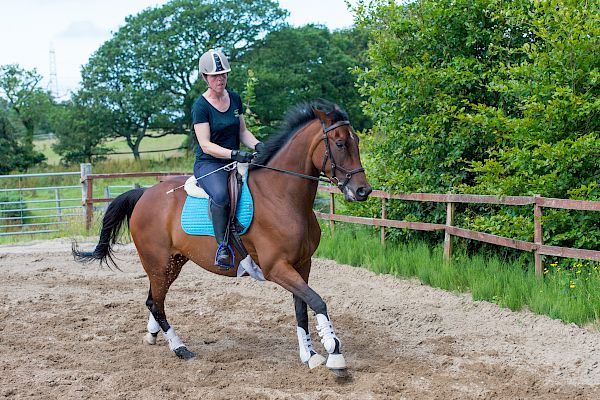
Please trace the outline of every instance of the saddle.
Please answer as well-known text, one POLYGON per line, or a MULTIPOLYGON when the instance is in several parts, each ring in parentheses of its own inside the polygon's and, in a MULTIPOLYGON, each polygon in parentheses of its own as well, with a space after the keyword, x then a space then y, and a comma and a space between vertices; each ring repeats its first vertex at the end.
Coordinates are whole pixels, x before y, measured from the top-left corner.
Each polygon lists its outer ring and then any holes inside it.
MULTIPOLYGON (((247 173, 248 164, 238 163, 237 168, 233 168, 229 173, 227 181, 228 192, 230 201, 230 209, 228 219, 228 225, 225 237, 225 245, 232 244, 244 258, 249 254, 243 245, 240 236, 247 231, 252 220, 253 210, 252 199, 247 187, 247 183, 243 178, 247 173)), ((182 211, 181 222, 183 230, 188 234, 197 235, 212 235, 212 216, 210 212, 209 197, 201 187, 197 186, 195 177, 191 176, 185 183, 184 188, 188 195, 182 211), (198 213, 198 207, 207 211, 206 217, 202 217, 202 213, 198 213)))

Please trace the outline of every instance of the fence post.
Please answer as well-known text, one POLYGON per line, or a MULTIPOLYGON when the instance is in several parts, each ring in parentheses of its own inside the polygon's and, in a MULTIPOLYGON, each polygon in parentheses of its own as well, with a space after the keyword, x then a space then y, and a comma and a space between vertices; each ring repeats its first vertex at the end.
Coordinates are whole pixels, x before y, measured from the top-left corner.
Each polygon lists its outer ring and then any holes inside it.
MULTIPOLYGON (((329 194, 330 206, 330 215, 333 216, 331 215, 335 214, 335 202, 334 195, 331 191, 329 194)), ((330 229, 332 237, 334 236, 335 226, 335 221, 332 220, 334 219, 330 219, 330 229)))
POLYGON ((89 177, 92 173, 92 165, 88 163, 80 164, 81 179, 82 187, 82 204, 84 207, 84 213, 86 224, 86 230, 89 230, 91 228, 93 216, 93 203, 90 201, 93 197, 93 181, 89 177))
MULTIPOLYGON (((381 218, 382 220, 387 219, 387 214, 386 199, 384 198, 382 198, 381 218)), ((385 243, 385 227, 383 226, 381 226, 381 245, 384 245, 385 243)))
POLYGON ((59 221, 62 221, 62 214, 60 206, 61 202, 60 194, 60 190, 57 188, 55 188, 55 198, 57 210, 57 213, 59 221))
MULTIPOLYGON (((540 195, 534 195, 534 243, 538 245, 543 245, 542 217, 542 207, 538 205, 538 200, 540 197, 540 195)), ((543 256, 536 250, 534 251, 535 269, 535 274, 539 277, 543 276, 543 256)))
MULTIPOLYGON (((452 237, 448 229, 445 229, 444 242, 444 259, 447 263, 450 261, 452 254, 452 237)), ((452 226, 454 218, 455 204, 456 203, 448 202, 447 203, 446 228, 452 226)))

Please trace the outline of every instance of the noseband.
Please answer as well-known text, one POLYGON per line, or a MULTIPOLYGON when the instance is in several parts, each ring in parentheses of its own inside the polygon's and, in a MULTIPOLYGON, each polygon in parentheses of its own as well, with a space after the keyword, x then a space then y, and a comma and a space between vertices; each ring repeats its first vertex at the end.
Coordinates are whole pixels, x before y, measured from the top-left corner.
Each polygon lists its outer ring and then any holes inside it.
POLYGON ((323 138, 325 145, 325 152, 323 162, 320 173, 325 176, 325 169, 328 158, 331 160, 331 177, 329 178, 330 182, 338 187, 342 191, 349 182, 353 175, 365 171, 362 167, 351 170, 348 170, 340 166, 336 163, 331 150, 329 140, 328 133, 342 126, 351 125, 348 120, 339 121, 326 128, 322 120, 321 122, 322 127, 323 129, 323 138), (339 170, 345 174, 345 179, 341 184, 336 175, 336 170, 339 170))

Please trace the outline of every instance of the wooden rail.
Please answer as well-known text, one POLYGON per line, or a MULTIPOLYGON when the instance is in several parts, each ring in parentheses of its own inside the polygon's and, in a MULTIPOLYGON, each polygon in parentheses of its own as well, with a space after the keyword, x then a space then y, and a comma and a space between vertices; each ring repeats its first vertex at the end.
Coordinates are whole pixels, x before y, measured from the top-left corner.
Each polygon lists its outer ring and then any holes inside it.
MULTIPOLYGON (((458 194, 440 194, 426 193, 392 194, 379 190, 373 190, 371 197, 381 198, 381 218, 371 218, 336 214, 334 194, 341 194, 336 187, 326 186, 319 186, 318 190, 329 194, 329 213, 314 211, 318 218, 329 221, 332 234, 334 234, 335 222, 344 222, 381 227, 381 243, 385 243, 385 228, 397 228, 427 231, 444 231, 444 254, 446 261, 452 257, 452 237, 460 237, 534 253, 536 274, 541 277, 543 255, 600 261, 600 251, 543 245, 542 208, 549 208, 594 211, 600 211, 600 201, 590 201, 548 198, 537 196, 501 196, 458 194), (534 243, 470 230, 453 226, 456 203, 489 204, 519 206, 534 205, 534 243), (389 200, 396 200, 447 203, 447 216, 445 224, 393 220, 387 219, 387 209, 389 200)), ((82 202, 85 207, 86 229, 91 228, 93 216, 93 204, 111 202, 113 198, 93 198, 93 181, 99 179, 109 179, 143 177, 155 177, 159 179, 164 177, 188 175, 190 173, 166 172, 91 174, 91 164, 82 164, 81 172, 82 192, 82 202)))
MULTIPOLYGON (((543 268, 543 255, 600 261, 600 251, 551 246, 543 245, 542 208, 548 208, 593 211, 600 211, 600 201, 593 201, 547 198, 537 196, 501 196, 458 194, 440 194, 426 193, 392 194, 375 189, 370 196, 382 199, 381 214, 383 218, 367 218, 338 215, 333 212, 327 213, 315 212, 318 218, 329 220, 332 225, 336 221, 378 226, 382 226, 381 243, 385 241, 384 227, 389 227, 411 229, 427 231, 443 230, 445 238, 444 243, 444 256, 447 261, 452 257, 452 237, 460 237, 534 253, 536 275, 541 276, 543 268), (491 234, 479 232, 453 226, 455 207, 455 203, 490 204, 518 206, 534 205, 534 243, 491 234), (397 200, 442 203, 447 203, 446 224, 435 224, 423 222, 413 222, 392 220, 386 219, 389 205, 385 202, 393 199, 397 200)), ((318 191, 330 193, 330 202, 334 202, 332 194, 340 192, 336 187, 320 186, 318 191)), ((330 204, 330 210, 335 210, 335 206, 330 204)))
POLYGON ((92 168, 91 164, 81 164, 82 203, 84 207, 84 212, 87 230, 91 229, 93 218, 93 203, 106 203, 111 202, 114 198, 93 198, 93 184, 94 180, 103 179, 142 178, 147 177, 155 177, 159 180, 164 177, 189 175, 189 173, 183 172, 143 172, 125 173, 103 174, 92 174, 92 168))

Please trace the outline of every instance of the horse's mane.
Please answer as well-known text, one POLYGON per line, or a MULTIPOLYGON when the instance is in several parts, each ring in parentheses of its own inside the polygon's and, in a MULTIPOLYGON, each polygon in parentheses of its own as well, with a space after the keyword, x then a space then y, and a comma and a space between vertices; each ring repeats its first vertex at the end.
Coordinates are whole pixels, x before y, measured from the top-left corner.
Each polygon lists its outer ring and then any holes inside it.
MULTIPOLYGON (((273 156, 287 143, 297 130, 311 121, 317 118, 313 110, 313 107, 326 113, 331 118, 333 123, 339 121, 348 120, 348 115, 337 105, 327 100, 320 99, 302 103, 297 105, 288 111, 278 131, 265 142, 265 149, 252 162, 257 164, 266 165, 273 156)), ((251 169, 258 168, 251 165, 251 169)))

